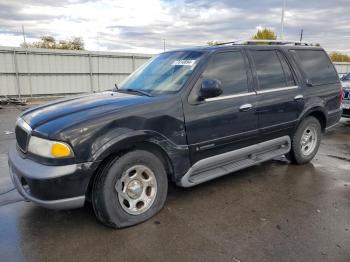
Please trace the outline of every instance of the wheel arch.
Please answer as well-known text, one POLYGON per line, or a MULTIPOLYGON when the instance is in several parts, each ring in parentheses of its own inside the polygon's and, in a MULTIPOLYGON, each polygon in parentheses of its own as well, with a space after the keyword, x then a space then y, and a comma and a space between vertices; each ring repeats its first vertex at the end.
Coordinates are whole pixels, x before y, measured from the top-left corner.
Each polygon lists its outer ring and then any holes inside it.
POLYGON ((327 123, 327 119, 325 113, 321 111, 317 110, 311 112, 307 115, 310 116, 312 116, 319 120, 323 133, 325 131, 327 123))
POLYGON ((98 165, 90 179, 88 187, 86 193, 87 198, 91 200, 91 194, 94 182, 97 176, 105 167, 113 162, 113 160, 122 155, 137 149, 147 151, 152 153, 160 159, 163 164, 169 179, 173 179, 174 169, 173 164, 167 152, 161 145, 156 142, 157 140, 151 138, 147 138, 143 136, 137 137, 139 138, 134 137, 131 139, 126 139, 115 143, 111 145, 98 155, 100 156, 95 156, 95 159, 100 161, 98 165))
POLYGON ((321 106, 317 106, 309 109, 303 113, 301 118, 300 118, 298 126, 304 119, 310 116, 312 116, 316 118, 320 123, 322 131, 323 132, 325 131, 327 124, 327 119, 326 115, 327 115, 325 111, 321 106))

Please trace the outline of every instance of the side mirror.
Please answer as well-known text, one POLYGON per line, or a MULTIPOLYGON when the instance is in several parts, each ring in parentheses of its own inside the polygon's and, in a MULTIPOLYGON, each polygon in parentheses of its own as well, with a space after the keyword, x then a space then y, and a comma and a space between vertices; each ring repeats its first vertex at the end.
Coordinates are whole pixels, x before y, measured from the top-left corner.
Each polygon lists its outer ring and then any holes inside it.
POLYGON ((207 98, 211 98, 216 97, 222 94, 222 85, 220 81, 216 79, 204 79, 202 82, 202 84, 200 90, 199 98, 202 100, 206 99, 207 98))

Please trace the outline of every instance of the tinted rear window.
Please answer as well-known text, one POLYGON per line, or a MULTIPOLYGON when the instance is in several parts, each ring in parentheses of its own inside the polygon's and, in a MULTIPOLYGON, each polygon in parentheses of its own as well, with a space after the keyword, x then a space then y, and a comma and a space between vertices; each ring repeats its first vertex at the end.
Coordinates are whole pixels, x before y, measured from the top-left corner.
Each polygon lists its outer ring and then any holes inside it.
POLYGON ((294 85, 294 81, 290 70, 288 65, 281 54, 280 58, 275 50, 255 50, 250 52, 253 58, 258 79, 259 85, 260 90, 264 90, 276 88, 281 88, 294 85), (285 64, 283 65, 281 64, 281 60, 285 64))
POLYGON ((295 55, 299 61, 304 72, 313 85, 316 85, 332 83, 339 81, 339 78, 330 60, 326 54, 323 50, 291 50, 291 53, 295 55))

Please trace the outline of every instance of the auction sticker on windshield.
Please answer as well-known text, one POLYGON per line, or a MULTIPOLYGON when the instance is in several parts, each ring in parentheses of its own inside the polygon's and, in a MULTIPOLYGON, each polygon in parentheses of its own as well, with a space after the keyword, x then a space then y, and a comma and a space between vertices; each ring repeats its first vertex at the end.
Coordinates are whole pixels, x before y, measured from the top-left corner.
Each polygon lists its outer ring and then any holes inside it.
POLYGON ((171 64, 174 66, 193 66, 196 61, 197 60, 176 60, 171 64))

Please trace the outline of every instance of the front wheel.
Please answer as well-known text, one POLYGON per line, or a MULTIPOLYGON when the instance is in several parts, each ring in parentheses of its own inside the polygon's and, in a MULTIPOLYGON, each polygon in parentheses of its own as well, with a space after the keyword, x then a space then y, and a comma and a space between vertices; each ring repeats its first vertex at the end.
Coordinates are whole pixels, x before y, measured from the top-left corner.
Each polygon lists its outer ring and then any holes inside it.
POLYGON ((167 195, 168 183, 165 169, 159 158, 150 152, 142 150, 134 150, 113 160, 103 168, 102 172, 97 176, 93 187, 92 198, 93 208, 98 219, 105 225, 116 228, 120 228, 134 225, 143 222, 156 214, 163 206, 167 195))
POLYGON ((313 159, 317 152, 319 148, 321 140, 321 126, 319 121, 315 117, 309 116, 302 121, 298 127, 292 139, 292 143, 291 150, 287 156, 287 157, 292 163, 301 164, 308 163, 313 159))

